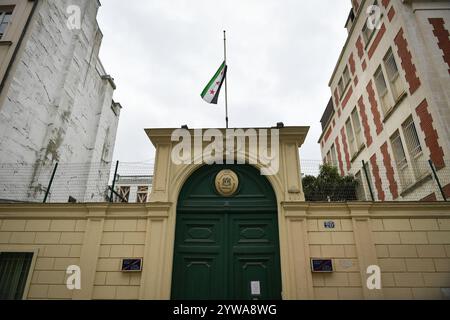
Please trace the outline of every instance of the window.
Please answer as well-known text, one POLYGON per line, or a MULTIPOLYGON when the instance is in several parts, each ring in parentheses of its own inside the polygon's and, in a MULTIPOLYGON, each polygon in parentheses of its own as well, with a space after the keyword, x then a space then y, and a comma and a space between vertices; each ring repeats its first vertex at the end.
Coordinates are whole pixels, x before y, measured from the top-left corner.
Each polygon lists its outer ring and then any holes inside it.
POLYGON ((425 161, 419 139, 414 122, 412 116, 411 116, 402 124, 402 128, 405 139, 406 144, 413 168, 416 178, 420 178, 424 176, 428 171, 427 165, 425 161))
POLYGON ((399 102, 400 97, 405 93, 403 82, 400 76, 398 68, 392 49, 390 48, 384 58, 382 63, 377 70, 374 76, 375 80, 375 84, 378 92, 379 98, 384 116, 387 116, 395 105, 399 102))
MULTIPOLYGON (((370 12, 369 15, 369 17, 364 24, 362 32, 363 37, 365 45, 367 46, 371 40, 377 28, 369 28, 369 19, 374 19, 370 17, 373 17, 375 13, 376 12, 370 12)), ((375 1, 373 5, 376 6, 377 6, 377 1, 375 1)))
POLYGON ((33 257, 33 253, 18 253, 0 252, 0 300, 21 300, 23 297, 33 257))
POLYGON ((408 160, 403 145, 400 134, 398 130, 390 137, 391 145, 393 150, 397 168, 403 188, 406 188, 412 184, 414 180, 410 172, 410 167, 409 169, 408 160))
POLYGON ((366 45, 370 42, 370 40, 372 37, 375 30, 375 27, 374 29, 370 29, 368 26, 368 22, 367 20, 364 24, 362 32, 363 38, 366 45))
POLYGON ((420 142, 412 116, 409 116, 406 121, 402 125, 403 138, 399 130, 394 133, 391 138, 391 143, 397 167, 403 188, 406 189, 411 186, 416 182, 425 177, 428 173, 428 165, 425 160, 420 142))
POLYGON ((338 83, 338 89, 341 100, 343 99, 345 91, 351 81, 351 77, 347 65, 340 80, 338 83))
POLYGON ((339 97, 340 96, 342 98, 344 91, 345 88, 344 85, 342 78, 341 78, 338 84, 339 97))
POLYGON ((343 75, 344 89, 345 91, 345 89, 351 81, 351 79, 348 67, 347 66, 344 70, 343 75))
POLYGON ((136 202, 139 203, 145 203, 147 202, 147 198, 149 189, 148 186, 139 186, 137 192, 137 198, 136 202))
POLYGON ((375 77, 375 83, 378 93, 383 111, 385 115, 389 110, 391 106, 390 105, 389 100, 388 89, 384 75, 381 66, 377 69, 377 70, 374 77, 375 77))
POLYGON ((331 158, 332 164, 334 167, 338 167, 338 164, 336 150, 334 143, 331 148, 331 158))
POLYGON ((389 49, 389 50, 384 59, 384 63, 388 80, 391 88, 394 100, 396 102, 399 98, 404 92, 404 88, 402 84, 397 65, 392 49, 389 49))
POLYGON ((361 124, 358 112, 355 107, 346 123, 346 129, 350 151, 353 158, 357 154, 364 145, 363 141, 361 124))
POLYGON ((118 189, 118 193, 121 197, 122 198, 118 197, 118 201, 116 202, 129 202, 130 192, 130 187, 128 186, 120 186, 118 189))
POLYGON ((2 39, 6 32, 9 24, 11 21, 11 19, 14 7, 0 7, 0 40, 2 39))
POLYGON ((348 142, 350 149, 351 155, 353 156, 357 151, 355 139, 352 126, 351 119, 349 118, 346 123, 346 127, 348 142))
POLYGON ((353 124, 354 132, 355 134, 356 144, 358 151, 364 145, 363 141, 361 124, 358 112, 356 108, 355 108, 352 113, 351 115, 353 124))

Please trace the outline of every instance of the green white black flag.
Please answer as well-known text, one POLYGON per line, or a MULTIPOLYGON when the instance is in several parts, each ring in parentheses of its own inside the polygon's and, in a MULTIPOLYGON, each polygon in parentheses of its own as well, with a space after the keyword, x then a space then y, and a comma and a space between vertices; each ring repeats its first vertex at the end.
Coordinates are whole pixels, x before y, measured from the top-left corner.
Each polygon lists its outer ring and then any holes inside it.
POLYGON ((201 97, 208 103, 212 104, 216 104, 218 103, 218 99, 221 89, 226 78, 227 70, 227 66, 225 62, 223 62, 219 69, 202 92, 201 97))

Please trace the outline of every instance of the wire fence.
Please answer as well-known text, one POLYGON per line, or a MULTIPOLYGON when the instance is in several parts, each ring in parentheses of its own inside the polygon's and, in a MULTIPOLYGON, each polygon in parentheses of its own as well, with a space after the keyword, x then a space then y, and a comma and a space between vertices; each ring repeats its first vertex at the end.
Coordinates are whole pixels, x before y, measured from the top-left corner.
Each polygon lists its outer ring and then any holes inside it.
MULTIPOLYGON (((131 203, 148 201, 152 191, 154 163, 150 162, 140 163, 104 163, 41 163, 33 165, 21 164, 0 164, 0 203, 83 203, 126 202, 131 203)), ((322 167, 322 161, 312 160, 301 160, 301 167, 303 187, 306 201, 446 201, 450 196, 450 161, 435 163, 424 161, 394 163, 386 163, 382 161, 370 161, 357 164, 353 163, 349 169, 345 163, 322 167)))

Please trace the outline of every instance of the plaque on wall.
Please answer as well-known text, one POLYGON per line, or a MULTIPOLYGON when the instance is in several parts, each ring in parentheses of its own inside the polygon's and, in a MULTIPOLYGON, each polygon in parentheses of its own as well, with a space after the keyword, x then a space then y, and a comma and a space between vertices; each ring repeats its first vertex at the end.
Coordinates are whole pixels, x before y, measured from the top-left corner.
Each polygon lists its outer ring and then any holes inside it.
POLYGON ((333 272, 334 268, 333 269, 333 264, 332 259, 317 259, 313 258, 315 259, 311 259, 311 264, 312 272, 328 273, 333 272))
POLYGON ((141 258, 132 258, 130 259, 122 259, 121 271, 124 272, 141 272, 142 270, 142 263, 143 259, 141 258))
POLYGON ((236 192, 238 188, 239 184, 239 180, 237 174, 231 170, 226 169, 219 172, 216 177, 215 182, 215 186, 218 193, 223 196, 228 197, 233 196, 236 192))

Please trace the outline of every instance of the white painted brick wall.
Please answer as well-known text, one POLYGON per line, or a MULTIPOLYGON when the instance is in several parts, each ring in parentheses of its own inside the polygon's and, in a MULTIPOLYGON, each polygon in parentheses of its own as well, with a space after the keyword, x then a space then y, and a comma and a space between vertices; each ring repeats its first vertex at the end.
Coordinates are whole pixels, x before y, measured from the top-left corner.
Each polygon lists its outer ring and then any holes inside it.
MULTIPOLYGON (((86 164, 70 171, 74 166, 66 166, 64 173, 61 169, 58 173, 51 201, 66 202, 70 194, 78 200, 103 201, 108 179, 119 117, 111 110, 113 88, 109 81, 101 78, 99 71, 98 53, 103 37, 96 20, 98 2, 90 0, 41 0, 33 17, 22 46, 23 50, 16 58, 15 67, 10 75, 12 79, 4 105, 0 106, 0 163, 33 165, 35 169, 19 172, 15 184, 20 181, 21 187, 11 192, 12 184, 5 176, 0 176, 0 199, 8 199, 38 201, 42 200, 54 162, 76 164, 86 164), (68 15, 66 11, 67 5, 78 5, 82 11, 82 30, 69 30, 66 25, 68 15), (96 162, 96 166, 87 165, 96 162)), ((0 170, 0 175, 9 174, 4 170, 0 170)))

